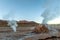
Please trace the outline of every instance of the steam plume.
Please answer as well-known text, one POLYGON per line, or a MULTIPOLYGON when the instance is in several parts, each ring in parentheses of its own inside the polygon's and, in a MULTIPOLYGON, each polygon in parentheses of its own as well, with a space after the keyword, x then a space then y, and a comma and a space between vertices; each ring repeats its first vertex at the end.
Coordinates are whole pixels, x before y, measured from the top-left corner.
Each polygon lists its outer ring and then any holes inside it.
POLYGON ((17 22, 13 19, 15 18, 15 14, 11 11, 11 12, 7 14, 2 18, 8 20, 8 25, 12 28, 14 32, 16 32, 17 22))
POLYGON ((58 11, 53 11, 55 10, 48 8, 50 9, 47 9, 43 12, 41 16, 45 19, 43 20, 42 24, 47 24, 47 22, 56 18, 59 16, 60 16, 60 13, 59 15, 58 11), (57 15, 57 13, 58 13, 58 14, 57 15))

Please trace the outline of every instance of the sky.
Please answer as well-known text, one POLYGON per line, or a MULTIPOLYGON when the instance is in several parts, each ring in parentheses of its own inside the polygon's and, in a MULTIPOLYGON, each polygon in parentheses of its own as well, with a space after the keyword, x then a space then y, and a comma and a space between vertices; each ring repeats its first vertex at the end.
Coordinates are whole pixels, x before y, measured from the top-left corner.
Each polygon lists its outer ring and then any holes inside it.
POLYGON ((59 17, 47 22, 49 24, 54 24, 52 23, 56 24, 60 24, 60 15, 59 17), (56 23, 56 21, 57 21, 57 22, 56 23))
MULTIPOLYGON (((56 5, 58 9, 60 8, 60 5, 59 5, 60 4, 60 1, 59 0, 0 0, 0 19, 30 20, 30 21, 35 21, 35 22, 41 23, 43 21, 43 17, 40 15, 43 14, 44 12, 47 8, 50 9, 50 13, 56 12, 53 9, 55 9, 56 8, 56 5), (52 9, 52 12, 51 9, 52 9)), ((53 14, 50 14, 53 15, 53 14)), ((60 13, 60 12, 59 13, 60 13)), ((44 14, 45 15, 45 14, 44 14)), ((56 15, 56 14, 55 14, 56 15)), ((59 15, 60 15, 60 14, 59 15)))

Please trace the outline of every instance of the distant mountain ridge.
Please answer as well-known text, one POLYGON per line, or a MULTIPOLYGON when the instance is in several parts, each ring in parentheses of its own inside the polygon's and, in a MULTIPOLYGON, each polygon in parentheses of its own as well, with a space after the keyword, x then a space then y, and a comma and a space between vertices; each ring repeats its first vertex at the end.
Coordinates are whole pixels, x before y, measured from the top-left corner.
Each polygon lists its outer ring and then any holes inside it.
MULTIPOLYGON (((21 27, 28 27, 35 26, 39 25, 39 24, 33 21, 21 20, 19 21, 17 21, 18 26, 21 27)), ((7 23, 8 25, 8 20, 0 20, 0 27, 7 27, 8 26, 7 23)))

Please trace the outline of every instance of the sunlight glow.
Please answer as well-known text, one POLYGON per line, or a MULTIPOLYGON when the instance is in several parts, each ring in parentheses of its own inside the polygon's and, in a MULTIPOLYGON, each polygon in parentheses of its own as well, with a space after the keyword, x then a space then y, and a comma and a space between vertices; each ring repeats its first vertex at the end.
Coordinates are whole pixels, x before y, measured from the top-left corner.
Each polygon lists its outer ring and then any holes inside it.
POLYGON ((47 24, 60 24, 60 17, 58 17, 54 19, 47 22, 47 24))

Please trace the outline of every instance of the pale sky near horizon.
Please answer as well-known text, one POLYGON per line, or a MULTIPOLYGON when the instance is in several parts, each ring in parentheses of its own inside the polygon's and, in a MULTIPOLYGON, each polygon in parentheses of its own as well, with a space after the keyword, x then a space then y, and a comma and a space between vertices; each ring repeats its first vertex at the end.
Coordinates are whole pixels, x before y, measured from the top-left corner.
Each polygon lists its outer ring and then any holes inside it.
POLYGON ((59 0, 0 0, 0 19, 32 20, 31 21, 35 21, 41 23, 43 18, 41 16, 42 13, 44 12, 45 9, 47 8, 48 5, 51 6, 50 8, 54 8, 54 6, 57 6, 57 4, 60 4, 60 1, 59 0), (51 3, 49 4, 49 2, 51 3), (52 6, 53 3, 53 6, 52 6), (50 1, 51 1, 51 2, 50 1))

